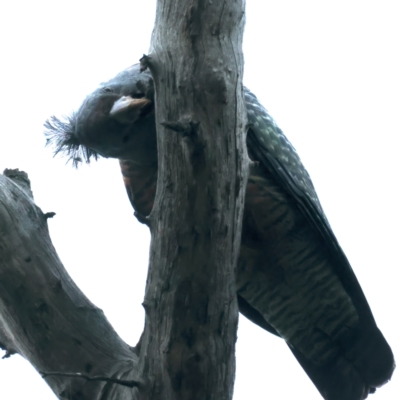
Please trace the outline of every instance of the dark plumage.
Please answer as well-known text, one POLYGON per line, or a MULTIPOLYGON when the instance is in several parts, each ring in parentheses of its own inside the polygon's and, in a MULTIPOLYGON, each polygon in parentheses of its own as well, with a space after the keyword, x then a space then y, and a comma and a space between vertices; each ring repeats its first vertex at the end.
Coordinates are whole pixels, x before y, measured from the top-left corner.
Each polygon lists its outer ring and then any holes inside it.
MULTIPOLYGON (((244 92, 250 128, 247 139, 249 157, 258 162, 252 167, 246 193, 241 252, 238 263, 237 282, 238 299, 240 311, 257 325, 286 340, 291 350, 325 399, 332 400, 360 400, 388 381, 394 369, 394 360, 391 350, 377 326, 361 288, 345 255, 339 245, 325 216, 309 176, 295 150, 254 95, 246 88, 244 92)), ((100 156, 119 158, 129 198, 139 219, 143 222, 153 207, 157 177, 157 147, 151 75, 147 72, 140 73, 136 64, 103 84, 85 100, 80 109, 64 123, 53 116, 46 124, 48 141, 54 144, 56 153, 65 152, 74 163, 100 156)))

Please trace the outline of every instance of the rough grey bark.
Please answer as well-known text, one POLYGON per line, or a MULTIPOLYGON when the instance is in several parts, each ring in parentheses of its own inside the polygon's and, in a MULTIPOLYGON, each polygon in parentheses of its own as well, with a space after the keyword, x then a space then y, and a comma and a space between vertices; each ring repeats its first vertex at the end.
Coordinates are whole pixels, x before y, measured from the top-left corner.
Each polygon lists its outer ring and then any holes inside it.
POLYGON ((242 92, 243 60, 241 50, 244 20, 244 1, 159 1, 150 57, 145 60, 153 73, 155 84, 159 147, 159 173, 156 203, 150 218, 152 237, 150 266, 144 304, 146 311, 146 325, 140 344, 134 350, 120 339, 100 310, 87 299, 67 274, 50 241, 46 220, 53 215, 43 213, 34 203, 27 176, 15 171, 8 171, 9 178, 0 175, 0 346, 7 350, 7 354, 20 353, 39 371, 56 373, 45 377, 47 382, 59 398, 87 400, 158 399, 228 399, 232 398, 235 366, 234 351, 238 313, 234 271, 239 250, 241 226, 248 167, 245 139, 245 115, 242 92))
MULTIPOLYGON (((17 353, 24 357, 39 371, 51 371, 87 374, 91 376, 101 376, 133 380, 137 379, 136 375, 138 358, 134 352, 117 334, 108 322, 102 311, 90 302, 72 281, 58 257, 50 239, 46 220, 52 214, 45 214, 34 204, 26 174, 18 171, 5 171, 6 176, 0 175, 0 346, 7 351, 6 355, 17 353)), ((121 394, 129 393, 129 400, 133 389, 101 381, 87 382, 83 379, 59 377, 47 377, 47 382, 59 398, 76 399, 122 399, 121 394), (114 396, 105 394, 116 392, 114 396)))
POLYGON ((143 65, 152 71, 156 92, 156 118, 158 135, 159 165, 158 185, 155 203, 150 219, 152 237, 149 273, 145 299, 146 321, 140 355, 140 366, 142 375, 150 377, 154 384, 146 386, 146 399, 228 399, 232 398, 235 366, 234 352, 238 313, 236 301, 235 268, 239 250, 245 187, 247 181, 248 161, 244 135, 246 122, 242 88, 243 59, 241 50, 244 22, 244 1, 179 1, 159 1, 149 57, 143 57, 143 65))

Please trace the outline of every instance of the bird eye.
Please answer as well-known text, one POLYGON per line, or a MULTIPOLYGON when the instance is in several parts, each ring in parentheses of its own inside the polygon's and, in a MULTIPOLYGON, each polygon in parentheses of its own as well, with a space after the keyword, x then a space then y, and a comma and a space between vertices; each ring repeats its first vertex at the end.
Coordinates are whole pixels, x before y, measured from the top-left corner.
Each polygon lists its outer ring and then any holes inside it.
POLYGON ((104 87, 103 90, 105 92, 113 92, 113 90, 109 87, 104 87))
POLYGON ((132 98, 138 99, 143 98, 145 97, 144 93, 138 92, 132 92, 131 95, 132 98))

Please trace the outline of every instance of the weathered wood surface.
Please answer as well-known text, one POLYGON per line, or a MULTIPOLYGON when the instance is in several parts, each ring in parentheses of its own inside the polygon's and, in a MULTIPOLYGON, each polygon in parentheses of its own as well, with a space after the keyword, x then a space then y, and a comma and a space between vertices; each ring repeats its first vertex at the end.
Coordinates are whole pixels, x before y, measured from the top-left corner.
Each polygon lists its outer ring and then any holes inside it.
POLYGON ((243 72, 242 40, 244 21, 244 1, 193 1, 181 0, 176 1, 159 1, 149 57, 142 59, 144 67, 149 67, 153 75, 156 93, 156 118, 158 135, 159 165, 158 185, 155 204, 149 220, 152 236, 149 273, 145 299, 146 323, 141 346, 141 370, 144 376, 151 376, 155 384, 147 386, 146 399, 232 399, 235 365, 234 351, 238 314, 234 271, 239 250, 245 187, 247 182, 248 162, 245 141, 246 117, 243 100, 242 76, 243 72))

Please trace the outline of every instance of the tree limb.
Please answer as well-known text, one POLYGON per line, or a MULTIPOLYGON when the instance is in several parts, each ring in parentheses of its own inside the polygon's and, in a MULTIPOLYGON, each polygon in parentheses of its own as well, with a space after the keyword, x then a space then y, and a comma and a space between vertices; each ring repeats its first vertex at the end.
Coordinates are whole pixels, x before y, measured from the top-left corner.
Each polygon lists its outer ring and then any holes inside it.
POLYGON ((140 381, 126 380, 111 378, 103 376, 90 376, 86 374, 77 373, 73 373, 49 372, 39 371, 43 378, 51 376, 68 377, 75 378, 84 379, 88 381, 101 381, 113 383, 131 388, 140 386, 140 381))
MULTIPOLYGON (((46 215, 33 203, 31 195, 25 186, 21 189, 17 180, 12 180, 0 174, 0 343, 7 355, 17 353, 24 357, 39 371, 74 372, 92 376, 105 376, 113 379, 136 380, 135 374, 138 357, 132 350, 116 333, 106 319, 102 311, 89 301, 70 278, 58 257, 49 237, 46 215)), ((46 378, 47 382, 58 397, 76 395, 83 399, 120 399, 121 393, 128 393, 132 399, 131 390, 111 383, 97 382, 90 383, 80 380, 60 376, 46 378)))

